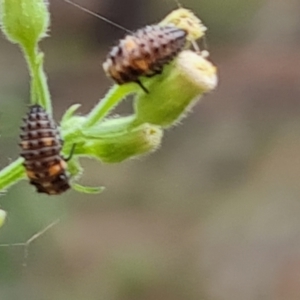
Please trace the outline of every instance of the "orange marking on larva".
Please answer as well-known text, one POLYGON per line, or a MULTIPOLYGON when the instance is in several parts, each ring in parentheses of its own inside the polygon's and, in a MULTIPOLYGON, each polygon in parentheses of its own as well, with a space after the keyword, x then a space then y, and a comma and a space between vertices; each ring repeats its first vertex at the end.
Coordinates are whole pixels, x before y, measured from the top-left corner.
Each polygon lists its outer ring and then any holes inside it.
POLYGON ((28 150, 30 147, 30 143, 27 141, 21 141, 20 145, 23 150, 28 150))
POLYGON ((28 177, 28 178, 33 179, 37 179, 36 175, 34 171, 26 170, 25 170, 28 177))
POLYGON ((62 169, 66 169, 67 168, 67 164, 65 160, 61 160, 60 163, 62 169))
POLYGON ((131 36, 127 36, 124 41, 124 46, 125 50, 129 52, 137 48, 137 44, 136 42, 131 36))
POLYGON ((122 79, 119 72, 115 69, 112 69, 111 71, 111 75, 117 83, 122 83, 122 79))
POLYGON ((44 146, 47 147, 48 147, 52 146, 54 141, 52 137, 48 137, 46 138, 42 138, 41 141, 42 141, 44 146))
POLYGON ((61 172, 64 168, 63 169, 60 163, 57 164, 55 164, 48 168, 48 172, 49 176, 54 176, 61 172))
POLYGON ((133 65, 138 68, 143 72, 148 70, 149 69, 149 65, 146 60, 142 59, 137 59, 133 61, 133 65))
POLYGON ((44 181, 42 185, 44 188, 48 188, 52 186, 52 183, 48 181, 44 181))

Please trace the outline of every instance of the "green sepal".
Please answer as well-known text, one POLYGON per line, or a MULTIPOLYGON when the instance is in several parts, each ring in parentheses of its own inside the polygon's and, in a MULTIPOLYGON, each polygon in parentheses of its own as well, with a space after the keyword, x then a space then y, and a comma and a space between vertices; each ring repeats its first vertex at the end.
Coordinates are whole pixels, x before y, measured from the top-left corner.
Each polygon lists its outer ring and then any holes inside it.
POLYGON ((72 178, 72 179, 76 179, 80 178, 83 173, 83 169, 79 163, 78 157, 74 156, 68 162, 68 171, 70 174, 72 178))
POLYGON ((102 138, 107 135, 110 136, 114 134, 120 134, 120 132, 122 132, 130 130, 132 122, 133 122, 135 118, 134 114, 129 116, 123 117, 112 117, 103 121, 103 122, 97 124, 91 127, 81 129, 83 135, 89 138, 102 138))
POLYGON ((81 185, 77 183, 73 183, 72 186, 72 188, 78 192, 79 192, 87 194, 98 194, 102 193, 105 189, 105 187, 89 187, 81 185))
POLYGON ((75 112, 79 109, 80 106, 81 108, 81 104, 73 104, 75 105, 71 105, 66 111, 63 116, 61 120, 61 126, 65 126, 63 125, 68 122, 73 116, 75 112))
POLYGON ((76 131, 81 129, 83 124, 84 123, 86 118, 82 116, 80 116, 74 115, 76 116, 72 116, 67 120, 62 122, 60 125, 62 132, 63 135, 68 135, 66 134, 72 133, 73 136, 76 131))

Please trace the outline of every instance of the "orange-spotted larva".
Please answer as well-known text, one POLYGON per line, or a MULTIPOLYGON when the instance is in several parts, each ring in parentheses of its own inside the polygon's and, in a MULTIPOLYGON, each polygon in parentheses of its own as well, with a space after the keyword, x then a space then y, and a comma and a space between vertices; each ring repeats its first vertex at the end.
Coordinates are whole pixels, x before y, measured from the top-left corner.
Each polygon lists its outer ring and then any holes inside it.
POLYGON ((24 159, 24 165, 26 172, 31 184, 34 185, 39 193, 44 193, 50 195, 57 195, 67 191, 70 187, 70 178, 67 172, 67 166, 66 159, 60 154, 63 143, 56 125, 54 121, 44 109, 39 105, 31 105, 27 115, 24 119, 24 125, 20 128, 22 129, 20 146, 21 148, 21 155, 24 159))
POLYGON ((110 50, 103 64, 103 68, 108 77, 112 78, 116 83, 121 85, 126 83, 137 82, 146 93, 148 91, 139 78, 143 76, 150 77, 159 74, 163 71, 164 66, 171 62, 183 49, 192 45, 195 51, 205 58, 209 55, 208 51, 200 51, 196 41, 204 36, 207 28, 203 25, 200 19, 194 15, 193 11, 181 7, 179 1, 175 0, 178 8, 166 16, 159 24, 145 27, 133 32, 114 22, 103 16, 99 15, 80 5, 70 0, 63 0, 67 3, 114 26, 123 30, 128 33, 123 39, 119 40, 118 44, 110 50))
POLYGON ((138 30, 134 34, 129 34, 119 41, 117 45, 113 47, 107 56, 107 58, 103 65, 104 70, 108 76, 112 78, 117 84, 123 84, 131 82, 135 82, 139 84, 145 92, 149 92, 142 84, 139 78, 141 76, 151 77, 161 73, 165 65, 171 62, 186 45, 186 40, 187 32, 184 30, 172 25, 161 26, 159 25, 151 25, 138 30))

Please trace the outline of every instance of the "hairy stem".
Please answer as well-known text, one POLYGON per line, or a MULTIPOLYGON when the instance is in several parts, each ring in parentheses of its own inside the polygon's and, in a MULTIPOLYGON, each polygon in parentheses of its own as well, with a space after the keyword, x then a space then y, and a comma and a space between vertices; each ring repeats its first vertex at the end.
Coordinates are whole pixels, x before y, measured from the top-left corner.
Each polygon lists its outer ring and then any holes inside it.
POLYGON ((43 69, 43 58, 44 56, 36 47, 32 48, 26 47, 28 48, 23 48, 30 72, 31 78, 31 104, 39 104, 46 109, 49 114, 52 114, 52 108, 50 94, 48 86, 47 81, 46 75, 43 69))

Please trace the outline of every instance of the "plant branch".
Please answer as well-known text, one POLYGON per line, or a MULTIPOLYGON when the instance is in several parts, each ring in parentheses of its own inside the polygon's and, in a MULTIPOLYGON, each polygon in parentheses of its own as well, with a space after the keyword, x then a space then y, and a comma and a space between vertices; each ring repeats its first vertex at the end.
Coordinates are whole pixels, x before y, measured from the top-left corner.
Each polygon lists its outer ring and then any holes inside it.
POLYGON ((52 108, 49 89, 48 87, 46 74, 43 69, 43 61, 44 55, 35 47, 33 48, 25 47, 23 48, 27 62, 32 80, 31 83, 31 104, 39 104, 46 109, 49 114, 52 114, 52 108))
POLYGON ((2 191, 13 185, 19 181, 25 178, 25 174, 24 169, 22 164, 23 162, 23 158, 19 158, 0 171, 0 191, 2 191))
POLYGON ((102 120, 103 120, 103 118, 107 116, 112 109, 123 99, 128 95, 136 91, 139 87, 135 84, 131 84, 119 85, 114 85, 109 91, 106 95, 92 110, 87 117, 87 118, 83 126, 87 128, 87 127, 91 127, 102 120))

